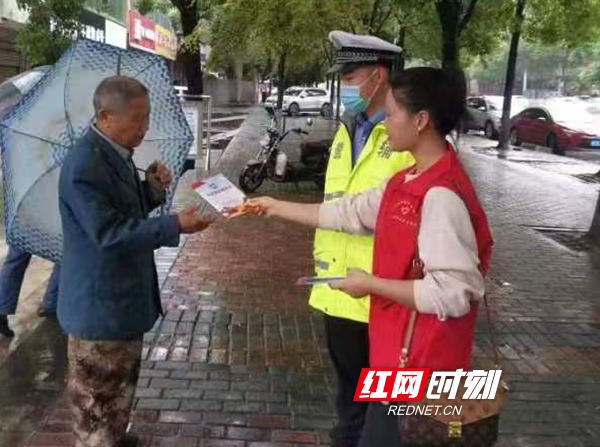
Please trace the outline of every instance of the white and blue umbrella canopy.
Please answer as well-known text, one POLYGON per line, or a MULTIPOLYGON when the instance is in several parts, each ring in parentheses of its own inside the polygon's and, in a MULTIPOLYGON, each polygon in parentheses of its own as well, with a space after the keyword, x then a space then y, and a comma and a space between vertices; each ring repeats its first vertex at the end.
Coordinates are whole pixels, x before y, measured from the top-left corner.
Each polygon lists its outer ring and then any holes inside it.
POLYGON ((149 129, 142 144, 135 150, 134 161, 138 167, 145 169, 155 160, 159 160, 172 170, 174 180, 168 193, 167 203, 154 214, 164 214, 169 212, 175 189, 194 138, 175 92, 166 62, 161 57, 138 50, 125 50, 89 40, 80 40, 73 43, 61 58, 21 99, 8 113, 0 124, 0 141, 4 187, 4 216, 7 242, 25 251, 59 263, 62 255, 62 234, 58 202, 58 183, 62 164, 67 154, 94 121, 93 94, 102 79, 119 74, 137 79, 149 89, 151 108, 149 129))

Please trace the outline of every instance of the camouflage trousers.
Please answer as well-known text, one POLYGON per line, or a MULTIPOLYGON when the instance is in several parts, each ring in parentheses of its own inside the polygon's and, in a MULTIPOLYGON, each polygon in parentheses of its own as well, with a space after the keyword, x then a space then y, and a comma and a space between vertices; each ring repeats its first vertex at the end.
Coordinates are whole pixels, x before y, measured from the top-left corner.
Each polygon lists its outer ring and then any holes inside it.
POLYGON ((123 341, 90 341, 69 337, 68 355, 69 361, 69 372, 68 387, 76 440, 76 447, 113 447, 118 446, 127 429, 140 369, 142 345, 141 335, 139 339, 123 341))

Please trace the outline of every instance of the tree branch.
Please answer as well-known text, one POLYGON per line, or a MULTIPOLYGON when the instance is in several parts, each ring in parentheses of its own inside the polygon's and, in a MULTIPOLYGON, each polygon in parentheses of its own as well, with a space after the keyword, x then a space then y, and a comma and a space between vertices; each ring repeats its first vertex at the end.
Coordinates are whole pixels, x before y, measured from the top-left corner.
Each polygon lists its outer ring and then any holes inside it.
POLYGON ((470 0, 470 2, 464 15, 460 21, 458 28, 458 33, 459 35, 463 32, 474 13, 475 8, 478 2, 478 0, 470 0))
MULTIPOLYGON (((417 19, 413 17, 414 21, 411 23, 407 20, 405 21, 402 17, 401 19, 400 12, 395 10, 394 14, 399 25, 401 27, 406 29, 419 26, 425 23, 429 19, 425 18, 417 19)), ((423 17, 422 14, 421 17, 423 17)))
POLYGON ((176 9, 178 9, 180 13, 183 13, 187 8, 187 4, 186 6, 187 1, 185 0, 171 0, 171 2, 176 9))
POLYGON ((368 26, 368 30, 369 34, 371 34, 374 27, 374 24, 381 4, 381 0, 375 0, 369 21, 368 26))
POLYGON ((374 34, 376 35, 380 33, 383 28, 393 14, 393 10, 391 8, 380 21, 380 22, 379 26, 374 34))
POLYGON ((330 66, 333 62, 333 57, 326 43, 326 41, 323 41, 322 44, 322 49, 325 54, 327 60, 330 66))

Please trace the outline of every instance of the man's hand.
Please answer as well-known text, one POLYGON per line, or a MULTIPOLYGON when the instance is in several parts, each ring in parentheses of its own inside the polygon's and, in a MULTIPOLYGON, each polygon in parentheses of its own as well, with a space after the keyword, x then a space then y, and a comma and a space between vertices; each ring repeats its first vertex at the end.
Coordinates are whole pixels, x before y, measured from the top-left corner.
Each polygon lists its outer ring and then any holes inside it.
POLYGON ((330 287, 335 290, 339 290, 349 295, 354 298, 362 298, 370 294, 372 289, 371 283, 374 278, 373 276, 360 269, 349 269, 348 272, 347 279, 331 284, 330 287))
POLYGON ((182 211, 177 214, 180 231, 181 233, 186 234, 190 234, 200 232, 204 230, 208 227, 213 223, 215 219, 210 217, 202 216, 195 216, 199 208, 199 204, 182 211))
POLYGON ((151 186, 160 191, 168 189, 172 181, 172 174, 170 170, 161 162, 155 160, 149 167, 146 172, 146 179, 151 186))

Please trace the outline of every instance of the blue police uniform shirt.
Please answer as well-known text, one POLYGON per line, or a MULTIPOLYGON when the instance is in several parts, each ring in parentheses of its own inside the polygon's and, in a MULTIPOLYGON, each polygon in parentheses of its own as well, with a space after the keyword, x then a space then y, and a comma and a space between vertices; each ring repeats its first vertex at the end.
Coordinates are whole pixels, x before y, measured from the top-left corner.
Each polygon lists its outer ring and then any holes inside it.
POLYGON ((385 119, 385 109, 382 109, 370 118, 369 119, 366 113, 362 112, 357 115, 352 145, 352 154, 353 166, 357 163, 368 138, 373 128, 379 123, 385 119))

